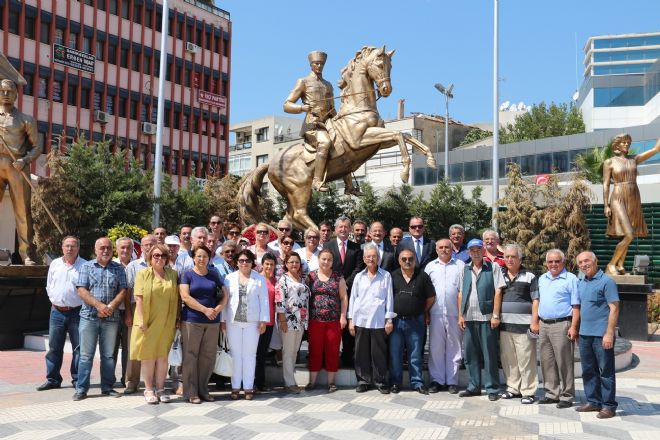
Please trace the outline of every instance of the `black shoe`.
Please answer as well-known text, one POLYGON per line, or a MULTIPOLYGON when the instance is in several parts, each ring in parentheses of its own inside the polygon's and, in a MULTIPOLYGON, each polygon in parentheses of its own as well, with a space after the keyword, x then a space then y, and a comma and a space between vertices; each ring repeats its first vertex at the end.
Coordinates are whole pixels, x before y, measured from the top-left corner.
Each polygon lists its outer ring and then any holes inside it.
POLYGON ((419 393, 424 395, 428 395, 429 393, 428 389, 422 385, 419 385, 415 390, 419 393))
POLYGON ((462 391, 457 395, 460 397, 469 397, 480 396, 482 392, 478 391, 470 391, 469 389, 465 389, 467 390, 462 391))
POLYGON ((557 408, 562 409, 569 408, 573 406, 573 404, 571 401, 561 400, 556 405, 557 408))
POLYGON ((495 401, 499 400, 500 396, 496 393, 489 393, 488 396, 489 401, 495 401))
POLYGON ((117 398, 122 396, 123 395, 113 389, 105 391, 102 391, 102 395, 113 397, 117 398))
POLYGON ((377 388, 380 393, 383 394, 390 394, 390 389, 388 386, 384 385, 379 385, 377 388))
POLYGON ((458 389, 456 385, 450 385, 449 384, 448 389, 449 394, 456 394, 458 393, 458 389))
POLYGON ((442 385, 434 381, 432 382, 431 382, 429 387, 428 389, 429 393, 437 393, 442 390, 442 385))
POLYGON ((546 397, 542 397, 538 402, 540 404, 555 404, 559 403, 559 399, 554 399, 546 397))
POLYGON ((369 386, 366 384, 358 384, 356 388, 356 392, 361 393, 367 392, 369 390, 369 386))
POLYGON ((390 389, 391 393, 398 394, 401 390, 399 386, 400 385, 395 384, 393 385, 392 385, 390 389))
POLYGON ((87 398, 87 394, 83 392, 76 392, 73 396, 73 401, 81 401, 87 398))
POLYGON ((43 391, 53 389, 58 389, 62 387, 60 386, 62 385, 47 381, 42 384, 35 389, 38 391, 43 391))

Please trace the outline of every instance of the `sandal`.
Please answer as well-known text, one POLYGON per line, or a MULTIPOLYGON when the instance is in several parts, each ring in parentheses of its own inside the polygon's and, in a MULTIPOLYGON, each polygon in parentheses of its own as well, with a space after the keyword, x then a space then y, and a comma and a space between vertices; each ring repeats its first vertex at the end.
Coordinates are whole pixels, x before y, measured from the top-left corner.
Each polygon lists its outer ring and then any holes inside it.
POLYGON ((525 396, 521 398, 521 403, 524 404, 532 404, 536 401, 535 397, 530 395, 531 396, 525 396))
POLYGON ((159 400, 155 393, 155 391, 150 389, 148 389, 144 391, 144 396, 146 403, 151 404, 158 404, 159 400))
POLYGON ((331 393, 336 392, 338 388, 337 387, 334 383, 330 383, 328 386, 328 392, 331 393))
POLYGON ((245 399, 248 400, 253 400, 254 398, 254 390, 245 390, 245 399))
POLYGON ((232 390, 230 395, 230 399, 233 400, 238 400, 240 392, 240 390, 232 390))
POLYGON ((188 399, 189 403, 194 404, 201 404, 202 401, 201 400, 199 397, 195 396, 196 397, 189 397, 188 399))
POLYGON ((171 399, 170 395, 165 392, 165 389, 159 389, 157 390, 156 391, 156 396, 159 400, 160 402, 164 403, 168 403, 172 400, 171 399))
POLYGON ((500 393, 499 397, 502 399, 506 399, 519 398, 523 396, 519 394, 517 394, 511 393, 511 392, 507 390, 500 393))

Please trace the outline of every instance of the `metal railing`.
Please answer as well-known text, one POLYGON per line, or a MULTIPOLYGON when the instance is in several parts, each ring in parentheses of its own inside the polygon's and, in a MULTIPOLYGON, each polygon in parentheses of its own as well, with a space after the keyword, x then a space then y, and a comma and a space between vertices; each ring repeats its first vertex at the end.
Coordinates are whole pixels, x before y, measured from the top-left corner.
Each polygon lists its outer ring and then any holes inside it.
POLYGON ((239 143, 232 145, 229 146, 229 151, 237 151, 246 149, 250 149, 252 146, 252 142, 247 142, 243 143, 239 143))
POLYGON ((205 10, 223 18, 230 20, 230 13, 224 10, 213 5, 196 0, 184 0, 185 2, 205 10))
POLYGON ((302 139, 300 135, 276 135, 274 138, 274 144, 275 144, 302 139))

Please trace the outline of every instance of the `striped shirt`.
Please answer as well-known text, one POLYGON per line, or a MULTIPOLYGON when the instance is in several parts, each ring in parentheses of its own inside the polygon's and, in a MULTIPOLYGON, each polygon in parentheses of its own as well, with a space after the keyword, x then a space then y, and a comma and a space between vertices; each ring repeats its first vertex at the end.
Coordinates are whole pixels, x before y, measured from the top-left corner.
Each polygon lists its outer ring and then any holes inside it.
POLYGON ((539 300, 538 284, 538 280, 534 274, 521 267, 517 275, 512 279, 509 277, 508 270, 504 270, 504 277, 506 285, 503 289, 503 295, 501 313, 501 323, 500 330, 515 333, 525 333, 529 328, 531 321, 533 300, 539 300))
MULTIPOLYGON (((85 287, 91 294, 91 295, 104 304, 109 304, 117 295, 121 290, 128 288, 125 270, 121 264, 111 261, 104 267, 97 263, 96 259, 84 263, 81 268, 76 287, 85 287)), ((97 320, 97 310, 91 305, 84 303, 80 313, 81 317, 91 320, 97 320)), ((104 319, 108 321, 119 321, 121 318, 119 310, 114 310, 112 315, 104 319)))

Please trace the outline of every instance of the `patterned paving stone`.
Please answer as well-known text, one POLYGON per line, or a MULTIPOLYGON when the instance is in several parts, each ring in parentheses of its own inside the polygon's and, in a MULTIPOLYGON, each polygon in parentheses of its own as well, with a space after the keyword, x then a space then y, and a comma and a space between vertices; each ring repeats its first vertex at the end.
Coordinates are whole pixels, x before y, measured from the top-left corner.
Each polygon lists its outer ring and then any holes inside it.
POLYGON ((48 440, 96 440, 100 438, 84 431, 80 430, 73 430, 58 436, 53 437, 48 440))
POLYGON ((312 430, 322 423, 322 421, 305 415, 299 414, 292 414, 279 422, 288 426, 293 426, 308 431, 312 430))
POLYGON ((446 426, 453 426, 455 417, 453 417, 433 411, 421 410, 417 413, 416 418, 436 424, 446 426))
POLYGON ((375 434, 384 438, 397 439, 402 434, 404 430, 402 428, 389 424, 374 420, 370 420, 364 424, 361 430, 371 433, 375 434))
POLYGON ((373 417, 374 415, 378 413, 378 410, 374 408, 371 408, 365 405, 347 404, 340 409, 340 411, 362 417, 369 418, 373 417))
POLYGON ((0 438, 8 437, 21 431, 20 429, 16 427, 11 424, 0 424, 0 438))
POLYGON ((161 418, 163 419, 153 417, 149 419, 134 426, 134 428, 145 433, 150 434, 155 437, 168 432, 174 429, 179 425, 171 421, 166 418, 161 418))
POLYGON ((83 411, 61 419, 62 422, 66 423, 75 428, 81 428, 95 423, 101 420, 105 420, 105 417, 101 415, 91 411, 83 411))
POLYGON ((268 405, 272 407, 277 408, 291 412, 295 412, 306 406, 305 403, 299 402, 298 400, 290 399, 275 399, 268 405))
POLYGON ((233 425, 228 425, 214 431, 210 435, 213 437, 219 438, 225 440, 246 440, 251 439, 257 434, 256 432, 239 426, 233 425))
POLYGON ((231 423, 245 416, 246 413, 232 408, 226 407, 220 407, 213 410, 206 414, 206 417, 212 418, 212 419, 228 423, 231 423))

